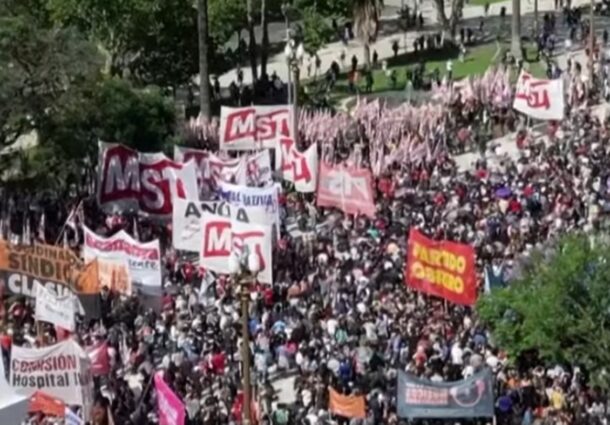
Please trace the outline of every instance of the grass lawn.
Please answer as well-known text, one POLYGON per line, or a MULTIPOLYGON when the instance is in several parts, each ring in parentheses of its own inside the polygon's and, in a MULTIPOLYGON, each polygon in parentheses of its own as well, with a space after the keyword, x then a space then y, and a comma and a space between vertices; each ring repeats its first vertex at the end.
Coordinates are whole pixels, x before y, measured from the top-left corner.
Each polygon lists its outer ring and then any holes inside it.
MULTIPOLYGON (((459 59, 459 52, 457 48, 453 48, 431 51, 418 55, 413 52, 402 54, 387 60, 387 70, 396 70, 396 85, 393 87, 388 72, 382 70, 380 65, 373 72, 373 93, 378 93, 396 90, 404 90, 406 82, 406 71, 415 67, 421 60, 425 61, 427 75, 437 69, 442 77, 447 73, 446 68, 447 61, 451 59, 453 63, 453 79, 460 79, 472 75, 482 75, 489 67, 500 63, 503 54, 510 46, 506 44, 499 44, 493 42, 467 48, 467 53, 463 63, 459 59)), ((331 96, 340 98, 354 93, 350 92, 347 78, 347 74, 342 74, 337 82, 331 96)), ((541 78, 545 73, 545 66, 539 62, 530 62, 526 64, 530 73, 541 78)), ((527 53, 529 60, 535 57, 535 51, 533 46, 529 46, 527 53)), ((361 78, 359 83, 361 92, 364 88, 365 84, 364 78, 361 78)), ((310 90, 316 90, 313 86, 310 90)), ((512 76, 516 79, 517 75, 512 76)))

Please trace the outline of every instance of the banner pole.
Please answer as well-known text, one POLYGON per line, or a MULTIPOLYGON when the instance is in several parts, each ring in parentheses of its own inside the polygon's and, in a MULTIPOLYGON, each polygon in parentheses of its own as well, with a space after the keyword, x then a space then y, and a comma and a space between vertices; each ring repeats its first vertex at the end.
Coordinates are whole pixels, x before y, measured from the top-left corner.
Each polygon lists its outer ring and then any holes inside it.
POLYGON ((62 237, 68 222, 72 217, 72 216, 77 214, 80 207, 81 207, 82 199, 76 204, 76 206, 69 214, 61 228, 61 230, 56 240, 54 245, 58 245, 58 244, 62 237))
POLYGON ((35 323, 36 325, 36 329, 37 339, 41 348, 45 346, 43 339, 42 326, 41 322, 38 320, 37 319, 35 323))

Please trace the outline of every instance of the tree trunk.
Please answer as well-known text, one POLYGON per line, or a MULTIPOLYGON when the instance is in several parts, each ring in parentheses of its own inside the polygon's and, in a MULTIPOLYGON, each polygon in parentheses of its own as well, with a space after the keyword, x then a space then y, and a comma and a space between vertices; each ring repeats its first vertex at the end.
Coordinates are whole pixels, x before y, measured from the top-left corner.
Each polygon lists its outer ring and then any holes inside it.
POLYGON ((450 38, 451 31, 450 27, 450 23, 445 12, 445 4, 444 0, 434 0, 434 4, 437 12, 437 20, 441 27, 445 38, 450 38))
POLYGON ((537 39, 539 31, 539 17, 538 4, 538 0, 534 0, 534 35, 535 39, 537 39))
POLYGON ((437 12, 437 20, 441 27, 443 35, 443 40, 448 40, 455 41, 457 25, 461 21, 464 4, 464 0, 451 0, 451 15, 448 17, 445 11, 445 0, 434 0, 434 4, 437 12))
POLYGON ((199 96, 200 110, 200 115, 208 119, 211 117, 210 104, 210 87, 209 80, 208 57, 208 21, 207 0, 198 0, 198 34, 199 56, 199 66, 200 88, 199 96))
POLYGON ((520 0, 512 0, 512 7, 511 32, 511 52, 514 58, 518 60, 522 58, 521 29, 520 4, 520 0))
POLYGON ((267 67, 269 47, 269 43, 268 22, 266 14, 266 0, 261 0, 261 25, 262 31, 261 54, 261 76, 266 75, 267 73, 267 67))
POLYGON ((364 60, 366 67, 367 70, 371 70, 371 62, 370 45, 367 41, 365 44, 364 42, 364 60))
POLYGON ((257 62, 256 45, 256 41, 254 27, 254 21, 252 7, 252 0, 247 0, 247 19, 248 23, 249 45, 249 54, 250 62, 252 73, 252 84, 255 84, 257 80, 257 62))
POLYGON ((449 28, 450 40, 454 41, 457 34, 457 24, 461 21, 464 4, 464 0, 453 0, 451 6, 452 8, 451 17, 449 21, 449 28))

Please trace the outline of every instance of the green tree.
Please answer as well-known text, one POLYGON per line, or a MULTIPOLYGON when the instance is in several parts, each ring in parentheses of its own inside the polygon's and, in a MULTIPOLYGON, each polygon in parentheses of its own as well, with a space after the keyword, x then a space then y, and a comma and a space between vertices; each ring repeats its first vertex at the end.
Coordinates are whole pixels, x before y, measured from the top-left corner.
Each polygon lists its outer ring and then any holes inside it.
POLYGON ((28 152, 26 157, 22 159, 22 172, 31 178, 36 177, 40 184, 59 187, 72 175, 78 174, 97 162, 97 147, 98 141, 122 143, 140 151, 155 152, 162 151, 175 141, 175 111, 171 99, 164 96, 159 89, 134 89, 128 81, 115 78, 100 81, 73 91, 71 96, 63 100, 62 107, 57 109, 38 130, 39 145, 28 152))
POLYGON ((63 109, 61 114, 55 116, 47 131, 41 134, 41 139, 46 139, 62 149, 65 156, 77 158, 87 153, 95 153, 97 140, 125 144, 139 151, 152 152, 161 151, 173 140, 175 125, 175 111, 171 99, 164 96, 159 89, 150 88, 144 89, 135 89, 128 81, 112 78, 98 83, 82 90, 79 96, 63 109))
POLYGON ((198 17, 197 10, 192 6, 190 1, 182 0, 161 0, 157 5, 153 5, 149 13, 144 16, 146 23, 135 26, 133 36, 127 44, 128 51, 132 52, 129 67, 131 78, 140 85, 155 85, 165 88, 170 87, 174 89, 178 87, 189 83, 199 71, 198 41, 198 17))
POLYGON ((209 35, 217 46, 224 46, 231 38, 235 34, 239 34, 247 25, 247 14, 245 2, 242 0, 208 0, 209 30, 209 35))
POLYGON ((505 348, 514 359, 522 353, 535 350, 543 360, 584 366, 593 375, 601 378, 602 384, 610 383, 608 375, 604 372, 610 363, 610 274, 610 244, 598 240, 593 246, 586 236, 569 236, 561 240, 553 249, 552 254, 535 253, 521 277, 508 286, 480 299, 477 307, 480 317, 490 328, 498 346, 505 348))
POLYGON ((71 28, 54 28, 34 2, 22 3, 15 1, 12 8, 7 6, 8 2, 3 2, 0 17, 0 147, 13 143, 20 136, 42 128, 82 86, 90 83, 98 78, 102 59, 94 45, 84 40, 78 32, 71 28))
POLYGON ((294 0, 294 10, 305 10, 309 8, 315 8, 322 15, 327 17, 342 18, 351 18, 352 13, 353 3, 351 0, 294 0))
POLYGON ((305 49, 308 53, 313 55, 326 44, 332 40, 333 34, 333 30, 332 28, 322 14, 318 13, 313 7, 308 7, 303 14, 303 41, 305 49))
POLYGON ((356 35, 364 45, 364 53, 365 63, 369 69, 370 68, 371 62, 370 45, 376 41, 379 29, 379 23, 383 1, 381 0, 354 0, 353 13, 354 26, 356 35))
POLYGON ((106 70, 113 76, 124 76, 127 70, 131 71, 135 81, 144 84, 154 84, 164 87, 174 88, 187 82, 198 71, 197 12, 191 0, 107 0, 103 1, 91 0, 48 0, 49 6, 53 19, 58 23, 65 26, 75 26, 85 33, 105 51, 107 56, 106 70))

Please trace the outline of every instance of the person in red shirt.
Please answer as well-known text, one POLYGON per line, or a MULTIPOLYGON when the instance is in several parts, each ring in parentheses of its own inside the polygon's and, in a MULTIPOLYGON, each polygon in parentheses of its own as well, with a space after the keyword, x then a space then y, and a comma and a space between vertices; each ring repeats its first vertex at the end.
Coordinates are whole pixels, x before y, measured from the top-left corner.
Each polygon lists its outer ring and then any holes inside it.
POLYGON ((509 202, 508 207, 508 211, 515 214, 520 214, 522 211, 522 206, 520 202, 514 196, 509 202))
POLYGON ((391 179, 391 178, 386 177, 382 177, 379 181, 378 185, 378 189, 386 198, 390 198, 390 199, 394 197, 395 187, 394 183, 391 179))

